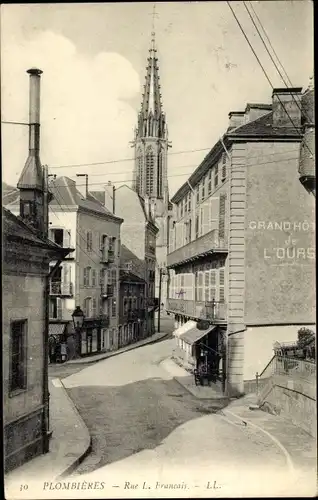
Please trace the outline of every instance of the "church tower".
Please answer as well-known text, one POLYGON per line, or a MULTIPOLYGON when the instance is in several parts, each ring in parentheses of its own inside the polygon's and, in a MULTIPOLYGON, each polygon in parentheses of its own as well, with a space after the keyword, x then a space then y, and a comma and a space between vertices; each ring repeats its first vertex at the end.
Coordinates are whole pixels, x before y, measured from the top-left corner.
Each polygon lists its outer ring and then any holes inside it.
MULTIPOLYGON (((159 298, 159 269, 165 269, 167 256, 167 224, 169 197, 167 171, 167 151, 170 144, 168 140, 168 132, 165 114, 163 110, 160 88, 159 66, 154 32, 152 32, 152 38, 148 56, 143 96, 133 143, 135 151, 135 160, 133 180, 133 189, 148 202, 154 219, 159 231, 156 241, 156 257, 157 261, 156 276, 156 297, 159 298)), ((161 302, 165 303, 166 295, 165 290, 167 286, 163 285, 161 292, 161 302)))

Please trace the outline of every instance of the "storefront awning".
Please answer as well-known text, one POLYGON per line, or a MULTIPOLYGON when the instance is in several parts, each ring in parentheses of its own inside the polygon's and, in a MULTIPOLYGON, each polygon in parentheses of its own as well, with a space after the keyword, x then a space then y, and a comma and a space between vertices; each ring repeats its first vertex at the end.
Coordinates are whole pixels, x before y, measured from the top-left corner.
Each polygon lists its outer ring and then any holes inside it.
POLYGON ((217 326, 213 325, 212 325, 207 329, 206 330, 198 329, 195 322, 192 322, 196 325, 195 326, 180 335, 180 339, 184 341, 186 343, 192 345, 209 333, 210 333, 216 329, 217 329, 217 326))
POLYGON ((179 337, 184 333, 193 328, 196 327, 196 322, 192 320, 189 320, 184 324, 175 330, 174 330, 173 334, 175 337, 179 337))
POLYGON ((49 335, 63 335, 65 331, 66 324, 64 323, 50 323, 49 326, 49 335))

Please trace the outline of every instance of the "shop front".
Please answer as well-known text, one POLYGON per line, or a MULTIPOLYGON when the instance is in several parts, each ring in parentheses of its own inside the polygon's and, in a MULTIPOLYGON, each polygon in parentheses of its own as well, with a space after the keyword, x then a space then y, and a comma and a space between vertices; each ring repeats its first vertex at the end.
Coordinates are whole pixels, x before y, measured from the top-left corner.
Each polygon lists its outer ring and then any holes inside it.
POLYGON ((68 360, 69 356, 68 357, 67 336, 67 326, 68 322, 51 323, 50 321, 49 326, 49 363, 62 363, 68 360))
POLYGON ((92 355, 102 351, 102 331, 109 326, 108 318, 103 318, 99 319, 85 319, 80 333, 79 354, 82 357, 92 355))

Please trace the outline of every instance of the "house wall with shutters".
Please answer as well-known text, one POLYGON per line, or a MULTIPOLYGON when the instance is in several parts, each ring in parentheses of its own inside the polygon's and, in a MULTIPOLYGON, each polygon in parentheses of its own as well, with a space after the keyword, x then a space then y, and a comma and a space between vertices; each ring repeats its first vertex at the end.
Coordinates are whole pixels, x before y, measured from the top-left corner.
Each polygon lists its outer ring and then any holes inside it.
MULTIPOLYGON (((90 299, 90 310, 91 318, 98 318, 100 313, 109 314, 110 308, 109 300, 114 300, 116 305, 116 316, 110 315, 109 319, 110 323, 109 328, 118 330, 119 292, 119 269, 120 261, 121 229, 120 219, 115 220, 110 217, 80 210, 78 213, 77 222, 77 254, 75 276, 75 303, 83 308, 86 299, 90 299), (105 269, 107 276, 110 271, 114 272, 116 277, 116 284, 112 298, 101 299, 101 278, 104 274, 105 269), (113 262, 102 262, 102 246, 103 236, 106 236, 106 244, 109 249, 113 249, 113 262)), ((117 341, 117 332, 115 341, 117 341)))
POLYGON ((76 259, 76 248, 77 238, 76 227, 77 213, 75 209, 68 208, 70 209, 63 211, 62 210, 58 211, 56 207, 54 207, 54 212, 49 206, 49 234, 51 229, 63 229, 64 233, 63 238, 63 246, 72 248, 75 250, 69 256, 74 259, 76 259))

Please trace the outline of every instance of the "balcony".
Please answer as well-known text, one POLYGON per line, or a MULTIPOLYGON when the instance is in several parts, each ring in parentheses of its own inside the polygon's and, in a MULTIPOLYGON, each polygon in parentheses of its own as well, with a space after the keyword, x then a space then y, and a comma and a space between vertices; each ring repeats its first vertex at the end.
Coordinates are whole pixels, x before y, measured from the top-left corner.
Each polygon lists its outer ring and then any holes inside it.
POLYGON ((226 322, 227 312, 226 302, 200 302, 192 300, 176 299, 168 299, 167 302, 166 310, 175 314, 182 314, 191 318, 198 319, 205 319, 210 321, 223 323, 226 322))
POLYGON ((168 254, 167 259, 167 267, 172 268, 182 264, 188 262, 192 261, 209 254, 218 253, 225 254, 228 252, 227 245, 227 240, 219 238, 217 230, 213 230, 206 234, 168 254))
POLYGON ((73 284, 71 283, 67 283, 50 281, 50 295, 55 296, 72 296, 73 294, 73 284))

